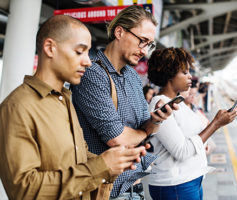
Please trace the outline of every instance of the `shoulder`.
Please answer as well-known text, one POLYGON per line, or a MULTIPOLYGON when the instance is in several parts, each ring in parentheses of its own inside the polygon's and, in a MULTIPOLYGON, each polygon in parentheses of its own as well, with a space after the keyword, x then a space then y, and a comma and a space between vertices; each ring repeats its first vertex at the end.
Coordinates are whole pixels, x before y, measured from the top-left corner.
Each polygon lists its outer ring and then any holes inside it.
POLYGON ((34 102, 33 97, 33 96, 38 95, 33 89, 26 84, 23 83, 23 84, 18 87, 7 96, 1 104, 0 106, 1 110, 5 108, 6 109, 23 109, 27 110, 28 106, 31 102, 34 102))
POLYGON ((157 95, 153 97, 151 101, 151 103, 155 104, 154 103, 156 104, 159 100, 163 100, 164 102, 165 103, 166 103, 171 100, 170 98, 164 95, 157 95))
POLYGON ((140 77, 136 71, 133 67, 127 65, 126 68, 126 76, 130 82, 131 82, 134 87, 138 87, 141 88, 142 86, 142 81, 140 77))
POLYGON ((138 74, 134 68, 130 66, 126 66, 126 69, 129 74, 135 78, 140 80, 140 78, 138 74))
POLYGON ((154 110, 156 105, 159 100, 163 100, 164 103, 167 103, 170 99, 170 98, 164 95, 156 95, 158 96, 154 96, 151 101, 149 105, 149 111, 153 111, 154 110))
POLYGON ((92 79, 103 78, 109 76, 106 73, 106 72, 98 63, 92 62, 92 65, 88 68, 87 68, 85 73, 82 78, 82 82, 83 80, 84 79, 92 79))

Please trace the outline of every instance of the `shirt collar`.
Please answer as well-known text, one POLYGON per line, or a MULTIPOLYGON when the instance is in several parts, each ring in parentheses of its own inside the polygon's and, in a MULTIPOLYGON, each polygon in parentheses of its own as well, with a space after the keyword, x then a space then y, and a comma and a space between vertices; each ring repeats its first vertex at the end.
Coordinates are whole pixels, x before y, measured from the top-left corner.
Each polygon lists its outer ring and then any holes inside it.
POLYGON ((63 87, 62 92, 59 92, 55 90, 50 86, 46 83, 41 80, 36 76, 32 76, 26 75, 24 78, 24 83, 25 83, 37 91, 43 98, 47 96, 47 95, 52 93, 57 94, 63 94, 69 98, 71 94, 71 92, 67 89, 63 87))

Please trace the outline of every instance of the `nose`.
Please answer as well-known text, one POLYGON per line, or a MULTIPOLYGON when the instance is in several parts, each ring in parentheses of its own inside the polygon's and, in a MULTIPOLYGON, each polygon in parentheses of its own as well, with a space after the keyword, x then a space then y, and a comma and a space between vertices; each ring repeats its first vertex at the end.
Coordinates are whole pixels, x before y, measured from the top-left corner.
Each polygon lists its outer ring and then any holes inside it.
POLYGON ((189 71, 189 79, 192 79, 192 76, 189 71))
POLYGON ((83 65, 86 67, 90 67, 92 63, 91 62, 90 57, 89 59, 89 55, 88 55, 84 58, 83 63, 83 65))
POLYGON ((141 52, 143 55, 144 56, 148 55, 148 46, 144 46, 146 47, 141 48, 141 52))

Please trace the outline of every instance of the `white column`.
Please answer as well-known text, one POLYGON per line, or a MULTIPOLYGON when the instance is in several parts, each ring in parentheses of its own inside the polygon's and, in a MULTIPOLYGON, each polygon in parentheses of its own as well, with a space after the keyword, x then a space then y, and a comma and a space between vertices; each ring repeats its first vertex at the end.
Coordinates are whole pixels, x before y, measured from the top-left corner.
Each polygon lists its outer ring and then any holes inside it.
POLYGON ((7 26, 3 52, 3 66, 1 83, 0 90, 0 102, 13 90, 22 83, 25 74, 32 75, 33 71, 33 66, 35 51, 35 41, 39 23, 42 0, 10 0, 10 13, 8 17, 8 21, 7 26))

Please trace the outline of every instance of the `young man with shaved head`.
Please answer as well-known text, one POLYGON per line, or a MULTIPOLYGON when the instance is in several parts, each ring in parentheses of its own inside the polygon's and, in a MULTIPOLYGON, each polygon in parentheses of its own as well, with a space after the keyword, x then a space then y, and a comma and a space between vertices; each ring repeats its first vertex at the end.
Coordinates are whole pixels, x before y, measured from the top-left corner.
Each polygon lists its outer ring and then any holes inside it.
POLYGON ((45 22, 41 27, 37 35, 38 67, 35 76, 25 76, 24 83, 14 90, 3 102, 0 106, 0 155, 1 159, 0 172, 0 176, 9 199, 19 200, 44 199, 48 200, 69 199, 77 199, 90 200, 92 192, 103 184, 113 182, 114 178, 127 169, 135 169, 134 161, 140 162, 140 156, 146 153, 144 147, 136 148, 121 146, 113 148, 97 156, 88 151, 76 114, 70 99, 70 93, 67 89, 63 87, 65 81, 74 84, 79 84, 82 77, 87 67, 91 66, 91 62, 88 56, 88 52, 91 46, 91 36, 87 28, 79 21, 68 16, 54 16, 45 22))

